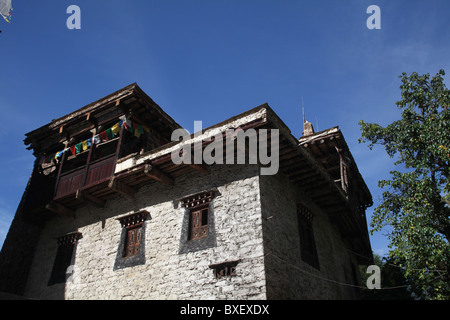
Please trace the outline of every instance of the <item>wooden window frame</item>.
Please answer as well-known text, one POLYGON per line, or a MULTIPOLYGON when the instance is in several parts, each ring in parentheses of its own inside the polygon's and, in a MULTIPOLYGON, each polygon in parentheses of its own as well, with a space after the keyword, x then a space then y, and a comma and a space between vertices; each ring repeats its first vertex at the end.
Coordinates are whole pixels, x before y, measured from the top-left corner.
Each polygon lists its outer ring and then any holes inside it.
POLYGON ((209 233, 210 209, 209 207, 213 197, 214 197, 214 191, 207 191, 209 192, 204 192, 191 196, 182 199, 182 202, 185 208, 189 209, 189 222, 188 241, 194 241, 202 239, 207 238, 209 233))
POLYGON ((124 248, 122 256, 124 258, 129 258, 138 255, 141 249, 143 227, 142 229, 142 223, 140 223, 132 226, 126 227, 126 234, 124 248))
POLYGON ((179 254, 193 252, 217 246, 216 242, 214 222, 213 198, 216 196, 217 190, 211 191, 203 191, 199 193, 185 197, 185 198, 178 200, 185 209, 181 233, 179 254))
POLYGON ((137 265, 145 264, 145 222, 149 216, 149 212, 144 210, 116 219, 120 222, 122 228, 121 241, 120 239, 119 247, 114 267, 114 270, 137 265), (134 235, 138 237, 138 242, 134 241, 137 238, 131 239, 134 235))
POLYGON ((208 237, 208 233, 209 223, 208 224, 209 217, 209 208, 207 207, 200 208, 192 209, 191 208, 190 213, 189 231, 188 240, 193 241, 208 237))

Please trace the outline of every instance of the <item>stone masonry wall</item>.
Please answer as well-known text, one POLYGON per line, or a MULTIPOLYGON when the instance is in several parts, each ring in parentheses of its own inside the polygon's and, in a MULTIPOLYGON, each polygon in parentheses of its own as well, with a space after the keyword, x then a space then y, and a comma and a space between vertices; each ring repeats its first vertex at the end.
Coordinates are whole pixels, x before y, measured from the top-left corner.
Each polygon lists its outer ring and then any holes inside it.
POLYGON ((329 279, 340 283, 355 284, 358 280, 357 265, 356 260, 352 255, 337 229, 330 223, 327 216, 306 196, 296 187, 290 183, 287 177, 281 174, 273 176, 261 176, 260 180, 264 241, 266 260, 267 299, 354 299, 358 297, 356 289, 350 286, 343 286, 323 279, 329 279), (301 256, 299 230, 297 216, 297 205, 300 202, 314 213, 313 227, 319 262, 319 270, 302 261, 301 256))
POLYGON ((220 165, 211 167, 211 173, 204 175, 196 172, 177 178, 172 188, 158 183, 146 185, 138 191, 134 201, 121 197, 108 201, 104 209, 87 206, 76 211, 75 217, 56 217, 47 223, 40 237, 26 289, 25 296, 40 299, 266 299, 261 210, 259 191, 259 170, 257 166, 220 165), (180 253, 183 221, 186 209, 176 200, 211 188, 218 191, 211 204, 214 217, 215 241, 213 246, 202 250, 180 253), (145 223, 145 264, 114 270, 121 234, 121 226, 117 217, 146 209, 150 214, 145 223), (47 285, 57 249, 56 237, 75 231, 83 233, 76 249, 75 271, 71 280, 65 284, 47 285), (216 279, 208 265, 240 260, 236 268, 236 276, 216 279))

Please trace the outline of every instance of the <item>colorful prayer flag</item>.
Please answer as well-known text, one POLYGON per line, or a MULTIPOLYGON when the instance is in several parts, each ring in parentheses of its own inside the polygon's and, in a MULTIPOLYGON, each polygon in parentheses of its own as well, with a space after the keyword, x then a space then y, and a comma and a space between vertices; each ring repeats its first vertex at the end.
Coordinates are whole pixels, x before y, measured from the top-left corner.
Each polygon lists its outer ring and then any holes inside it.
POLYGON ((102 131, 104 132, 100 132, 99 134, 102 142, 108 141, 109 139, 107 135, 106 131, 102 131))
POLYGON ((101 139, 99 134, 98 134, 94 136, 93 139, 93 144, 97 144, 101 143, 101 139))
POLYGON ((109 128, 105 131, 108 138, 108 140, 113 139, 114 137, 114 135, 111 128, 109 128))
POLYGON ((87 139, 86 141, 82 141, 82 150, 84 151, 88 149, 87 139))
POLYGON ((76 153, 77 154, 81 152, 82 150, 82 143, 79 143, 75 145, 76 153))
POLYGON ((111 130, 114 135, 114 136, 118 134, 120 131, 119 123, 115 124, 111 129, 111 130))

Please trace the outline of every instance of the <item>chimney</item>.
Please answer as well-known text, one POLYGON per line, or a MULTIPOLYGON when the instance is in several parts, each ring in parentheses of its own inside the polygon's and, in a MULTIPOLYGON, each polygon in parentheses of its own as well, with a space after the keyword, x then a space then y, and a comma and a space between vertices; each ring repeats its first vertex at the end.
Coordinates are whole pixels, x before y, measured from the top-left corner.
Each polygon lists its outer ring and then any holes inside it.
POLYGON ((305 114, 304 107, 303 96, 302 98, 302 106, 303 124, 303 136, 306 136, 314 134, 314 130, 312 124, 305 120, 305 114))
POLYGON ((303 136, 306 136, 311 135, 315 133, 313 127, 313 126, 310 122, 306 121, 305 121, 303 125, 303 136))

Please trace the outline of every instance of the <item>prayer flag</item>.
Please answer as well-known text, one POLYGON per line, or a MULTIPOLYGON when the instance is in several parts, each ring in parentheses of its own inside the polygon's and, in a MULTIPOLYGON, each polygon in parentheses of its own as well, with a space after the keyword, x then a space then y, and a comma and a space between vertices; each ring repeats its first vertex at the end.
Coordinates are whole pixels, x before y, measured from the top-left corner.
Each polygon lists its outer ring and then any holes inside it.
POLYGON ((102 131, 104 132, 100 132, 99 135, 101 139, 102 142, 108 141, 109 139, 107 135, 106 131, 102 131))
POLYGON ((109 139, 112 139, 114 138, 114 135, 111 128, 109 128, 105 131, 109 141, 109 139))
POLYGON ((100 135, 96 134, 98 135, 95 135, 93 138, 93 144, 97 144, 101 143, 101 140, 100 135))
POLYGON ((126 120, 126 124, 127 130, 131 133, 135 132, 134 131, 133 127, 133 123, 128 119, 126 120))
POLYGON ((79 143, 75 145, 76 153, 77 154, 81 152, 82 150, 82 143, 79 143))
POLYGON ((120 129, 119 124, 115 124, 111 129, 111 130, 114 135, 114 136, 118 134, 120 131, 120 129))

